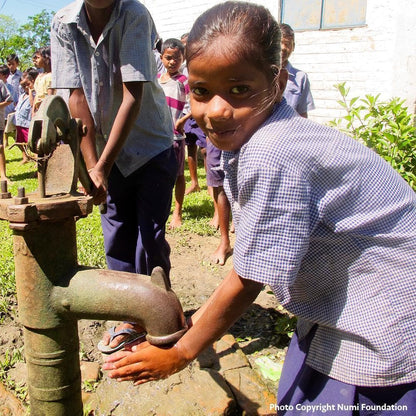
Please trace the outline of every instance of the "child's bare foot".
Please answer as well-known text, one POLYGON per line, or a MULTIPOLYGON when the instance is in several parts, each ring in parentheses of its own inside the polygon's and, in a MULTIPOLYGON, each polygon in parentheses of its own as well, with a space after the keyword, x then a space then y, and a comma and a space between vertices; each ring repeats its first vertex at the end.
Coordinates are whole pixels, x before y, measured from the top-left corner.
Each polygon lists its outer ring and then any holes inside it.
POLYGON ((178 228, 182 226, 182 218, 180 214, 173 213, 171 221, 169 225, 169 229, 173 229, 178 228))
POLYGON ((233 251, 233 250, 229 244, 223 244, 221 243, 213 254, 212 257, 212 261, 214 264, 218 264, 222 266, 225 265, 226 260, 232 255, 233 251))
POLYGON ((186 189, 185 194, 186 195, 187 195, 194 192, 200 192, 200 186, 197 184, 191 184, 191 186, 190 187, 186 189))

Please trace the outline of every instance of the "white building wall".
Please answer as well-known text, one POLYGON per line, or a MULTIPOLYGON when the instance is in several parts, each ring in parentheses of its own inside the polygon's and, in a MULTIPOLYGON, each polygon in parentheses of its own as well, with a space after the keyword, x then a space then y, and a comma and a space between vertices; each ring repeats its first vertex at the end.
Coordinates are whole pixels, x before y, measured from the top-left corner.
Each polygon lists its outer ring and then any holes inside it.
MULTIPOLYGON (((316 106, 309 114, 312 119, 324 123, 345 113, 337 102, 340 96, 334 85, 344 81, 351 90, 349 97, 381 94, 381 100, 396 96, 406 100, 406 105, 414 113, 416 97, 416 24, 416 2, 412 0, 367 0, 367 9, 366 26, 349 29, 296 32, 296 48, 291 58, 292 64, 308 73, 316 106)), ((195 19, 208 8, 218 3, 218 0, 185 1, 179 0, 141 0, 151 12, 160 35, 164 39, 171 37, 179 38, 182 34, 189 31, 195 19)), ((260 0, 254 1, 267 7, 278 20, 280 2, 276 0, 260 0)))
POLYGON ((386 0, 367 0, 367 26, 358 28, 332 30, 296 32, 296 48, 291 58, 292 64, 308 73, 316 106, 315 110, 310 113, 310 117, 318 121, 325 122, 344 114, 337 101, 341 98, 334 85, 345 81, 350 90, 349 98, 359 96, 364 98, 366 94, 376 95, 380 93, 380 100, 396 97, 406 100, 407 107, 413 112, 416 98, 416 25, 416 6, 413 0, 398 0, 394 2, 386 0))

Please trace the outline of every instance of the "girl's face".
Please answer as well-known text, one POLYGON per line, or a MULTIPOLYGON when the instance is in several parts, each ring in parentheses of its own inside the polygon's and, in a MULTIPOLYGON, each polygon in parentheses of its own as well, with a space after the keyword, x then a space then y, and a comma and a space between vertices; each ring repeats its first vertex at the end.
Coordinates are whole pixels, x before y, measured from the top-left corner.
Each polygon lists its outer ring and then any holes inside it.
POLYGON ((25 91, 25 92, 29 92, 30 89, 33 89, 34 85, 34 83, 29 77, 25 77, 21 80, 20 84, 25 91))
POLYGON ((32 59, 33 63, 34 64, 36 68, 43 68, 44 66, 44 59, 41 54, 35 54, 32 59))
POLYGON ((219 38, 199 55, 188 62, 191 109, 192 115, 212 143, 220 149, 230 151, 239 149, 269 116, 276 101, 280 101, 286 80, 282 84, 279 80, 280 91, 275 100, 269 99, 276 91, 272 75, 251 63, 240 59, 226 52, 221 46, 221 41, 226 42, 225 38, 219 38))

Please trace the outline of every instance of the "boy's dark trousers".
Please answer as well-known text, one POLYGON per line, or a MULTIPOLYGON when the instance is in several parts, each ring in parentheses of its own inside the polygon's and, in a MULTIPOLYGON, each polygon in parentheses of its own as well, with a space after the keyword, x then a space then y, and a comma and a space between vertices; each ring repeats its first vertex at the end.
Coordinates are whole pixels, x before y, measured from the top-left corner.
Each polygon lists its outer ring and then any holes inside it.
POLYGON ((127 177, 123 176, 115 164, 108 178, 107 212, 101 216, 101 218, 108 269, 150 275, 154 267, 161 266, 169 277, 170 265, 170 248, 165 238, 165 226, 171 209, 172 193, 176 178, 177 164, 173 148, 169 148, 153 158, 143 166, 127 177))

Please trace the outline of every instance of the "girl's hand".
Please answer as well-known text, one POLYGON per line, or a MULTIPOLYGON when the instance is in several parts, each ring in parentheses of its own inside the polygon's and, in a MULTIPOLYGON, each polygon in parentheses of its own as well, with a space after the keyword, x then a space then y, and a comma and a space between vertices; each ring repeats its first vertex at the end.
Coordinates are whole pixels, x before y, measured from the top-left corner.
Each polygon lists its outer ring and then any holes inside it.
POLYGON ((104 170, 100 169, 95 166, 87 171, 91 179, 93 185, 90 194, 93 198, 93 202, 96 206, 106 201, 108 185, 107 179, 104 170))
POLYGON ((164 379, 186 367, 189 363, 182 352, 180 347, 176 345, 169 347, 157 347, 152 345, 147 342, 145 342, 132 347, 131 351, 127 350, 123 350, 106 357, 105 362, 102 368, 109 371, 108 376, 119 381, 134 381, 134 385, 142 384, 154 380, 164 379))

